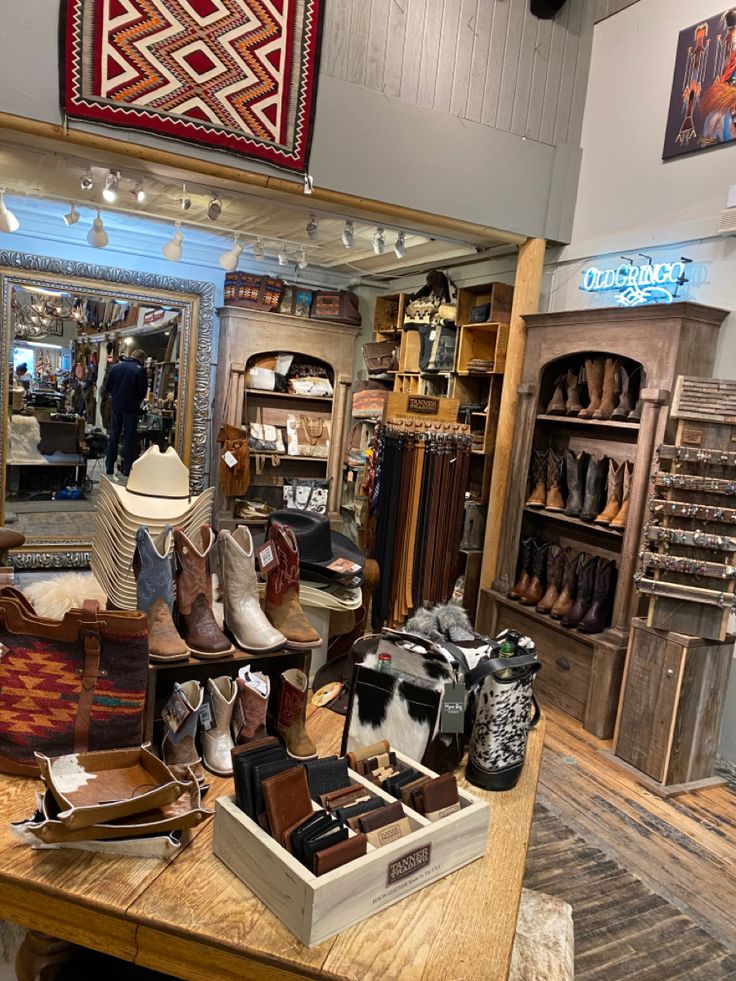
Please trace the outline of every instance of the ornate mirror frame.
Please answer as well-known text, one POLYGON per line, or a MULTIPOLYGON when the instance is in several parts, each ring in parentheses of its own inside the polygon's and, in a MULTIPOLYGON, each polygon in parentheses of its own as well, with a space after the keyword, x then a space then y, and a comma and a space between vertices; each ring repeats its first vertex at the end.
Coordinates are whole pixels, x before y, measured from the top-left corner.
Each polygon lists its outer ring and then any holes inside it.
MULTIPOLYGON (((0 460, 0 524, 4 522, 8 448, 9 361, 12 337, 10 304, 13 285, 23 285, 52 290, 88 290, 112 299, 129 299, 143 304, 179 306, 182 310, 179 355, 179 389, 177 399, 177 423, 175 448, 190 470, 190 489, 193 494, 201 493, 205 484, 208 412, 210 397, 211 354, 215 291, 211 283, 115 268, 16 252, 0 250, 0 405, 2 409, 2 456, 0 460)), ((10 553, 10 563, 17 569, 44 569, 83 568, 89 565, 92 537, 28 537, 23 547, 10 553)))

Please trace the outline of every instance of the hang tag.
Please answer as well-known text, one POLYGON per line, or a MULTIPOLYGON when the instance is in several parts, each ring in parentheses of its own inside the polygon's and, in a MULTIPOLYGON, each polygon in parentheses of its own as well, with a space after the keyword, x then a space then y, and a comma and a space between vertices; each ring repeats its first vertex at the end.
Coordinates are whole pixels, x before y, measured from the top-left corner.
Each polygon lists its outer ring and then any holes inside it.
POLYGON ((177 734, 192 714, 192 710, 186 700, 176 688, 162 710, 162 718, 165 723, 173 734, 177 734))
POLYGON ((348 470, 347 477, 347 482, 351 484, 354 480, 354 471, 352 470, 348 470))
POLYGON ((266 696, 270 690, 268 683, 257 676, 251 670, 250 663, 239 670, 238 677, 242 679, 244 683, 255 690, 262 696, 266 696))
POLYGON ((328 569, 339 574, 344 575, 349 574, 353 575, 360 571, 361 566, 342 557, 336 559, 325 567, 328 569))
POLYGON ((431 342, 435 340, 437 332, 436 329, 433 329, 430 334, 429 337, 429 341, 431 342))
POLYGON ((464 733, 465 710, 466 688, 464 684, 451 684, 445 684, 440 724, 440 732, 445 733, 464 733))
POLYGON ((256 554, 260 571, 263 575, 267 575, 278 566, 278 561, 273 547, 270 542, 265 542, 257 549, 256 554))
POLYGON ((202 727, 206 731, 208 731, 214 727, 214 717, 210 701, 207 698, 203 703, 199 710, 199 721, 202 727))
POLYGON ((228 467, 232 469, 237 466, 238 461, 231 451, 227 450, 223 455, 222 458, 228 467))

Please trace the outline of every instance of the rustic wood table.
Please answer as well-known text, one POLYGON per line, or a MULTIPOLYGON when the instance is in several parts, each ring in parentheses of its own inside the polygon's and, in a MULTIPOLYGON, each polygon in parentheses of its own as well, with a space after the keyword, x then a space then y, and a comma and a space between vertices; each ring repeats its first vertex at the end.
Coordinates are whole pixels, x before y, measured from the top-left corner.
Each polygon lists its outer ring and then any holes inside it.
MULTIPOLYGON (((35 978, 42 964, 64 959, 67 943, 45 941, 43 935, 96 950, 184 979, 278 981, 295 978, 436 980, 505 979, 508 975, 544 737, 544 719, 530 738, 527 761, 519 785, 511 792, 485 795, 492 807, 488 850, 486 856, 312 949, 304 948, 287 929, 212 853, 213 820, 196 830, 183 850, 169 862, 151 859, 118 859, 76 852, 32 850, 11 838, 7 822, 26 818, 32 811, 37 781, 0 776, 0 915, 30 929, 16 966, 22 981, 35 978)), ((338 750, 342 719, 324 709, 311 709, 308 727, 323 756, 338 750)), ((209 802, 232 789, 229 780, 213 779, 209 802)))

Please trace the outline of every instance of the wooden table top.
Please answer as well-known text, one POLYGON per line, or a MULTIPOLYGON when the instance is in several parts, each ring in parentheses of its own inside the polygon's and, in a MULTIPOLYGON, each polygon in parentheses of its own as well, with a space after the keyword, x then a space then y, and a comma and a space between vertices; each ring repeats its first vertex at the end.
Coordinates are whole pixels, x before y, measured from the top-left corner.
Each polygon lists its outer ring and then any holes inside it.
MULTIPOLYGON (((470 791, 491 801, 489 847, 486 856, 312 949, 305 948, 285 927, 212 852, 213 820, 194 830, 188 843, 172 860, 114 858, 71 851, 35 851, 11 838, 7 822, 26 818, 32 812, 38 781, 0 776, 0 812, 5 818, 0 829, 0 909, 3 917, 33 929, 185 979, 258 979, 262 981, 301 978, 328 978, 349 981, 393 978, 456 981, 473 978, 503 981, 508 974, 544 737, 543 719, 530 737, 526 765, 517 788, 507 793, 486 794, 471 786, 470 791)), ((338 751, 342 720, 325 709, 311 709, 307 728, 324 756, 338 751)), ((213 777, 208 803, 233 790, 231 781, 213 777)))

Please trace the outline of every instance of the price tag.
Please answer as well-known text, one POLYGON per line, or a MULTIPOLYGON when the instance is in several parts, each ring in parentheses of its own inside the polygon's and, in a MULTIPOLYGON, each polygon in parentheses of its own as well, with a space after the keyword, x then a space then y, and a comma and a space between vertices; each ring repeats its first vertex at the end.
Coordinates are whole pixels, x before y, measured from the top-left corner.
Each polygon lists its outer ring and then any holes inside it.
POLYGON ((238 675, 247 685, 255 690, 262 696, 268 695, 270 690, 269 682, 260 677, 255 673, 251 671, 251 666, 248 664, 239 670, 238 675))
POLYGON ((440 724, 441 733, 460 733, 464 732, 466 688, 464 684, 445 684, 440 724))
POLYGON ((199 721, 202 727, 206 731, 208 731, 214 727, 214 717, 210 701, 207 698, 203 703, 199 710, 199 721))
POLYGON ((347 482, 351 484, 354 480, 354 470, 350 469, 347 474, 347 482))
POLYGON ((263 575, 267 575, 278 566, 278 561, 273 547, 270 542, 264 542, 258 549, 256 553, 260 571, 263 575))
POLYGON ((176 734, 186 722, 192 714, 192 709, 179 691, 175 689, 167 702, 162 709, 162 716, 163 720, 173 734, 176 734))
POLYGON ((349 574, 353 575, 360 571, 361 566, 346 559, 341 557, 336 559, 326 567, 328 569, 342 575, 349 574))
POLYGON ((227 450, 222 458, 228 467, 231 469, 237 466, 238 461, 231 451, 227 450))

